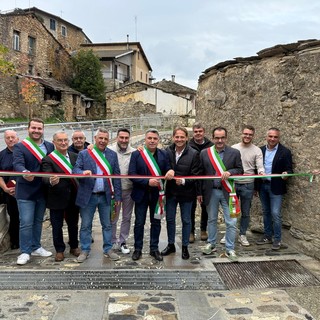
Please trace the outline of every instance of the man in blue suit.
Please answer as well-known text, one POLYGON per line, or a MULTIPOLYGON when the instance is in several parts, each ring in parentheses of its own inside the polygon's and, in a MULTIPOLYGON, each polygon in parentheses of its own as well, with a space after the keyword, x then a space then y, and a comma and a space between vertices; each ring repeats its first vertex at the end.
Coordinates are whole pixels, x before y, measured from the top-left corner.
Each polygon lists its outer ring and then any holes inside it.
POLYGON ((150 231, 150 255, 159 261, 163 260, 158 248, 159 239, 161 228, 161 221, 159 217, 155 218, 156 209, 163 210, 164 203, 161 198, 164 192, 162 182, 156 176, 165 176, 165 179, 172 179, 174 176, 174 171, 170 169, 170 162, 168 152, 157 148, 159 141, 159 132, 155 129, 147 129, 145 136, 145 147, 141 150, 137 150, 132 153, 128 173, 130 175, 141 175, 154 176, 154 178, 150 178, 132 179, 133 184, 133 188, 131 196, 135 203, 134 250, 132 257, 133 260, 139 260, 142 255, 144 228, 148 207, 149 210, 151 226, 150 231))
MULTIPOLYGON (((20 227, 20 249, 21 253, 17 260, 17 265, 25 265, 30 259, 30 255, 35 256, 47 257, 53 254, 41 247, 41 238, 43 218, 46 207, 44 191, 42 184, 42 178, 29 175, 25 175, 17 177, 16 190, 16 197, 19 211, 20 227)), ((28 129, 28 137, 14 146, 13 155, 13 167, 15 171, 22 172, 39 172, 42 158, 54 150, 54 145, 47 141, 43 140, 44 124, 43 120, 36 118, 29 120, 28 129)))
MULTIPOLYGON (((264 227, 264 236, 255 243, 259 245, 268 244, 272 244, 272 250, 278 250, 281 248, 286 248, 287 246, 281 243, 282 220, 281 209, 283 196, 286 192, 286 181, 288 177, 284 176, 282 177, 259 179, 260 186, 259 194, 262 206, 264 227)), ((263 155, 264 166, 266 175, 273 174, 282 174, 293 173, 292 164, 292 156, 291 151, 280 143, 280 130, 277 128, 270 128, 267 133, 267 145, 261 147, 263 155)))
POLYGON ((73 169, 73 173, 78 174, 90 175, 95 174, 105 176, 102 178, 85 178, 79 179, 79 186, 75 204, 80 207, 81 225, 80 234, 81 253, 76 260, 81 263, 87 259, 90 253, 92 238, 92 223, 95 211, 98 209, 100 221, 102 226, 103 242, 103 249, 104 255, 112 260, 117 260, 120 258, 112 249, 112 233, 111 214, 114 209, 114 205, 120 205, 121 199, 121 183, 120 179, 111 179, 104 177, 113 174, 120 174, 120 172, 117 155, 115 152, 107 148, 109 140, 109 135, 107 129, 103 128, 99 128, 94 137, 95 143, 93 148, 83 150, 79 154, 75 165, 73 169))

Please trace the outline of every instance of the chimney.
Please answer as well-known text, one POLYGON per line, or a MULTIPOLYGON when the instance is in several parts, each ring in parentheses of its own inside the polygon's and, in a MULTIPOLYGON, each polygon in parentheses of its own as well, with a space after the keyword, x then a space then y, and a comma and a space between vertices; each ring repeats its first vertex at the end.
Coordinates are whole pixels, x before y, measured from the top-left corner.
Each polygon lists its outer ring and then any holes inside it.
POLYGON ((175 75, 171 75, 171 78, 172 82, 175 82, 175 75))
POLYGON ((129 34, 127 34, 127 51, 129 48, 129 34))

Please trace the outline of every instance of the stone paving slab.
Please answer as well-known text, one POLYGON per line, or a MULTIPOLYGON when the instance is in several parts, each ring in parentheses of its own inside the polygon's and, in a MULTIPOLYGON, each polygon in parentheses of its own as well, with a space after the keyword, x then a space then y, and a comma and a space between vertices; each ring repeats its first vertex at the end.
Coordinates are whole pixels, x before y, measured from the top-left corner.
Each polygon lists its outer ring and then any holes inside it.
MULTIPOLYGON (((215 320, 220 319, 247 320, 277 320, 320 319, 319 301, 320 287, 249 290, 173 290, 169 291, 159 290, 83 290, 35 291, 37 290, 0 291, 0 319, 38 319, 42 320, 79 319, 99 319, 128 320, 133 319, 156 320, 215 320)), ((194 244, 190 244, 190 260, 181 260, 181 228, 178 222, 177 231, 177 250, 176 254, 165 257, 163 262, 158 262, 150 256, 148 248, 149 236, 148 226, 146 225, 143 254, 142 260, 132 261, 131 254, 127 255, 120 254, 121 260, 113 262, 103 256, 102 249, 101 228, 97 219, 94 220, 94 241, 89 259, 79 265, 66 249, 66 259, 61 263, 55 262, 53 257, 46 258, 32 257, 32 261, 24 266, 17 266, 15 261, 20 251, 10 250, 0 255, 0 270, 20 270, 53 270, 57 271, 70 270, 93 270, 123 269, 132 271, 139 270, 145 270, 161 272, 161 270, 202 270, 216 272, 214 262, 228 262, 224 254, 224 248, 222 244, 217 245, 218 252, 205 257, 201 252, 201 247, 205 245, 204 241, 197 240, 194 244)), ((270 245, 258 246, 254 244, 259 234, 248 232, 248 240, 252 243, 251 247, 243 247, 237 243, 236 249, 241 261, 269 261, 283 259, 295 259, 320 279, 320 265, 318 261, 304 255, 289 244, 289 248, 274 252, 270 249, 270 245)), ((42 243, 45 248, 53 251, 50 221, 44 221, 42 243)), ((166 236, 165 221, 163 221, 160 243, 160 251, 167 245, 166 236)), ((131 250, 133 246, 132 232, 127 243, 131 250)), ((224 227, 221 223, 219 235, 219 240, 224 235, 224 227)))
POLYGON ((9 319, 28 319, 51 320, 74 319, 79 320, 98 319, 121 320, 139 319, 150 320, 215 320, 219 319, 244 320, 281 320, 316 319, 306 310, 300 306, 283 290, 265 290, 243 291, 238 291, 147 291, 113 291, 62 291, 56 292, 52 291, 42 292, 22 291, 18 292, 2 291, 0 295, 1 302, 0 313, 0 318, 9 319))

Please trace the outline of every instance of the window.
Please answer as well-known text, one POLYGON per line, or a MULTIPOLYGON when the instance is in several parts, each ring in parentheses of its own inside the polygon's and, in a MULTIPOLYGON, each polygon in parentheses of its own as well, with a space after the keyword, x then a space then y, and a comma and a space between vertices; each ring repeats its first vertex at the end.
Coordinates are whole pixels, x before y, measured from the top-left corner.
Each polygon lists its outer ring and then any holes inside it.
POLYGON ((35 51, 36 45, 35 47, 36 43, 36 39, 32 37, 29 36, 28 39, 28 51, 29 55, 35 55, 35 51))
POLYGON ((67 35, 67 28, 65 26, 61 26, 61 32, 62 36, 66 37, 67 35))
POLYGON ((18 31, 14 31, 13 34, 13 49, 17 51, 20 51, 20 32, 18 31))
POLYGON ((33 65, 28 65, 28 74, 33 75, 33 70, 34 72, 33 68, 34 69, 33 65))
POLYGON ((50 29, 54 31, 56 30, 56 20, 52 19, 50 19, 50 29))

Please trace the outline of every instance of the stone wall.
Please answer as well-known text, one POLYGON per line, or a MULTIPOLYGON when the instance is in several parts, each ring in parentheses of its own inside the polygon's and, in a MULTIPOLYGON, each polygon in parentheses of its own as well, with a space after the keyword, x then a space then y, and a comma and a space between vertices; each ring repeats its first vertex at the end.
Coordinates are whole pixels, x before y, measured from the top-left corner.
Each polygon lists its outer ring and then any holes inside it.
POLYGON ((31 15, 25 14, 19 15, 9 14, 7 15, 0 15, 0 42, 10 50, 7 55, 7 59, 15 65, 17 73, 26 74, 32 74, 38 76, 47 77, 51 75, 57 80, 66 81, 69 79, 70 72, 69 65, 69 54, 62 46, 46 29, 38 19, 31 15), (13 42, 13 37, 14 31, 20 32, 20 46, 19 50, 13 50, 12 46, 13 42), (28 37, 31 37, 35 39, 35 46, 32 54, 30 54, 29 49, 28 37), (32 65, 32 72, 30 69, 32 65))
MULTIPOLYGON (((279 127, 282 133, 281 142, 293 152, 294 171, 298 173, 310 172, 316 168, 320 168, 320 115, 319 111, 320 101, 320 41, 306 41, 266 49, 259 52, 257 57, 241 58, 224 62, 206 70, 199 80, 197 103, 197 120, 204 123, 209 134, 214 127, 222 125, 229 130, 229 145, 239 142, 242 124, 252 124, 256 129, 255 143, 260 146, 265 144, 266 131, 270 127, 279 127)), ((288 183, 289 189, 283 204, 283 216, 284 224, 289 228, 292 238, 287 240, 291 241, 310 255, 320 258, 320 230, 319 225, 320 217, 319 194, 320 180, 318 176, 313 183, 309 182, 307 177, 292 177, 288 183)), ((261 222, 261 208, 259 202, 255 199, 252 211, 252 225, 261 222)))
POLYGON ((19 102, 19 95, 18 93, 19 91, 16 79, 14 76, 7 76, 1 75, 0 78, 0 118, 13 118, 19 116, 19 111, 20 107, 19 102))

